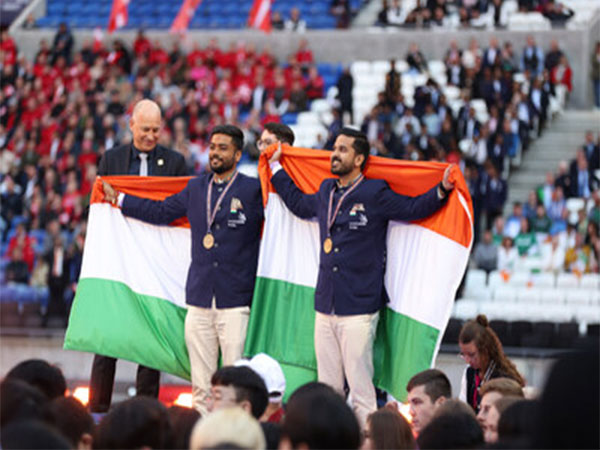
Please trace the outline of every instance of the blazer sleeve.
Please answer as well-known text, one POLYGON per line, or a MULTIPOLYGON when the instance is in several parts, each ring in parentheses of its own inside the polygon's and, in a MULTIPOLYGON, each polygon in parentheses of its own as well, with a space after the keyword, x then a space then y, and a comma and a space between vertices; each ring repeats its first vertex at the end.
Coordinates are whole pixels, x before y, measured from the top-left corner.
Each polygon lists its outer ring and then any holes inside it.
POLYGON ((166 225, 181 217, 186 216, 189 202, 189 196, 190 182, 181 192, 168 197, 162 201, 158 201, 145 199, 130 195, 125 195, 122 205, 122 213, 126 216, 138 219, 151 224, 160 225, 166 225))
POLYGON ((108 169, 107 156, 106 151, 100 160, 97 171, 97 175, 102 176, 104 176, 108 174, 108 169))
POLYGON ((396 193, 384 182, 378 196, 380 210, 381 210, 388 220, 394 220, 411 221, 426 218, 441 208, 445 202, 447 197, 440 199, 437 193, 438 186, 437 185, 422 195, 414 197, 406 196, 396 193))
POLYGON ((290 211, 297 216, 304 219, 309 219, 317 216, 318 200, 317 194, 305 194, 297 187, 289 175, 282 168, 270 179, 276 190, 290 211))
POLYGON ((174 172, 174 176, 185 176, 189 175, 189 171, 184 157, 183 156, 178 154, 178 158, 177 158, 174 172))

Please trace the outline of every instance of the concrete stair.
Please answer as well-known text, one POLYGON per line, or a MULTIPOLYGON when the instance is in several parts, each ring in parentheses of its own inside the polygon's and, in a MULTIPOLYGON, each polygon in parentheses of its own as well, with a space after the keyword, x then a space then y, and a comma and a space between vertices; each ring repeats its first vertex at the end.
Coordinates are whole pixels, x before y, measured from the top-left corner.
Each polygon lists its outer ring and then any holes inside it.
POLYGON ((592 130, 597 134, 600 130, 600 111, 566 111, 548 124, 541 137, 532 142, 528 150, 523 156, 520 167, 511 170, 508 181, 509 191, 508 199, 505 205, 505 214, 511 214, 513 201, 526 201, 528 193, 544 182, 547 171, 556 172, 560 161, 564 160, 569 161, 574 158, 576 151, 584 142, 584 135, 587 130, 592 130))

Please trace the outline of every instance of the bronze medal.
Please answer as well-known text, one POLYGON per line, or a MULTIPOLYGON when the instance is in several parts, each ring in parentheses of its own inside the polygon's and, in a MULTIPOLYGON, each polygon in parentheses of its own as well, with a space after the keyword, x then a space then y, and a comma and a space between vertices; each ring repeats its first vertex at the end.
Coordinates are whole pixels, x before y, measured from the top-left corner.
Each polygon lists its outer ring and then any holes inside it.
POLYGON ((208 250, 209 250, 213 247, 215 242, 214 237, 211 233, 208 233, 204 236, 203 241, 203 246, 208 250))
POLYGON ((329 254, 331 251, 333 246, 332 239, 328 237, 328 238, 325 239, 323 243, 323 249, 326 254, 329 254))

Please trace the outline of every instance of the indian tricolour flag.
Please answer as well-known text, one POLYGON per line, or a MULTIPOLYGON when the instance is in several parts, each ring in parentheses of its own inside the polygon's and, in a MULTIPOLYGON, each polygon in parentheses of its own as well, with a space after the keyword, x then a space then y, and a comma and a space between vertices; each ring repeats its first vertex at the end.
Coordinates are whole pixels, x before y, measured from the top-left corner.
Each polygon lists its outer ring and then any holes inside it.
MULTIPOLYGON (((404 400, 406 383, 413 374, 432 366, 452 309, 454 297, 467 264, 473 236, 471 200, 465 181, 456 167, 452 174, 456 187, 445 206, 431 217, 414 223, 392 222, 388 226, 385 284, 389 302, 380 317, 374 351, 375 385, 404 400)), ((270 354, 281 362, 290 388, 316 378, 316 362, 314 350, 314 295, 317 279, 321 237, 316 222, 297 218, 287 208, 270 183, 270 170, 264 155, 258 164, 265 204, 265 225, 261 244, 256 285, 246 345, 247 355, 263 352, 270 354)), ((440 182, 447 164, 401 161, 372 157, 365 172, 366 177, 385 179, 393 190, 404 195, 414 196, 425 192, 440 182)), ((281 163, 298 187, 306 193, 315 193, 324 179, 332 176, 330 172, 329 152, 284 147, 281 163)))
MULTIPOLYGON (((189 226, 184 219, 168 226, 154 226, 123 216, 118 208, 103 202, 101 183, 97 180, 92 196, 82 269, 65 339, 65 348, 86 351, 129 360, 189 379, 190 366, 184 340, 185 286, 191 246, 189 226)), ((453 174, 457 185, 446 205, 430 218, 413 223, 389 223, 385 285, 390 301, 380 318, 375 347, 375 384, 401 399, 405 396, 404 388, 409 376, 432 365, 451 311, 454 295, 466 266, 472 241, 471 200, 464 180, 457 168, 453 174)), ((258 165, 265 205, 265 222, 245 354, 268 353, 281 363, 287 378, 288 394, 298 385, 317 378, 314 348, 314 293, 317 279, 320 239, 316 222, 296 218, 285 206, 270 184, 269 166, 265 154, 258 165)), ((410 162, 371 157, 365 173, 367 177, 386 179, 394 191, 408 195, 419 195, 440 182, 446 164, 410 162)), ((304 192, 316 192, 324 178, 330 177, 329 152, 285 147, 280 163, 304 192)), ((159 199, 180 191, 187 183, 188 178, 103 177, 119 191, 147 198, 159 199)))
MULTIPOLYGON (((92 193, 82 267, 63 348, 90 352, 132 361, 189 379, 190 365, 184 339, 185 299, 185 282, 191 259, 191 236, 188 220, 179 220, 169 226, 156 226, 123 216, 118 208, 104 202, 101 181, 97 179, 92 193)), ((122 192, 152 199, 161 199, 180 191, 185 187, 189 178, 180 176, 175 178, 116 176, 102 178, 122 192)))

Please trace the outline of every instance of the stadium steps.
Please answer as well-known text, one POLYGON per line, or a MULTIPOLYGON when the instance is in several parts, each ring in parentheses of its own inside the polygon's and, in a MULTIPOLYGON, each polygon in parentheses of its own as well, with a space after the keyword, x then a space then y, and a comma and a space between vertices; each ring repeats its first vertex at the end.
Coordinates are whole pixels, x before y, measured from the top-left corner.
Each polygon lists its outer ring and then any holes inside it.
POLYGON ((370 1, 363 7, 359 13, 355 18, 352 23, 352 28, 357 28, 370 27, 374 25, 377 20, 378 14, 382 7, 381 2, 377 1, 370 1))
POLYGON ((518 170, 512 171, 509 177, 509 191, 508 200, 505 205, 505 214, 509 214, 512 210, 512 202, 517 201, 526 201, 528 192, 544 182, 546 171, 556 172, 560 161, 564 160, 569 161, 574 158, 576 150, 583 144, 585 131, 590 130, 598 131, 600 127, 600 111, 567 111, 548 124, 541 138, 534 140, 525 154, 518 170))

